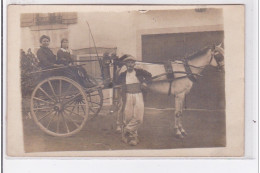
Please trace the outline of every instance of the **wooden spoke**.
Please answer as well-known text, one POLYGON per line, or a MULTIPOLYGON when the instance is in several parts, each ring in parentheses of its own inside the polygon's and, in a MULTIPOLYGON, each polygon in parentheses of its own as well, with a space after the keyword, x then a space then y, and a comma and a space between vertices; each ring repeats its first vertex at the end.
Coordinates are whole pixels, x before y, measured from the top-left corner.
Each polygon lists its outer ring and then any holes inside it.
POLYGON ((56 132, 59 133, 60 119, 60 113, 58 111, 57 116, 58 116, 57 119, 57 128, 56 132))
POLYGON ((98 105, 102 105, 100 103, 91 101, 90 103, 93 104, 91 103, 98 105))
POLYGON ((69 111, 71 113, 82 117, 85 118, 84 116, 71 111, 65 108, 65 110, 69 111))
POLYGON ((83 106, 81 105, 80 105, 84 113, 85 116, 86 112, 83 106))
MULTIPOLYGON (((76 107, 76 105, 74 105, 71 111, 73 112, 76 107)), ((69 115, 70 117, 72 113, 70 113, 69 115)))
POLYGON ((46 128, 48 128, 55 116, 56 116, 57 112, 55 112, 55 113, 52 117, 48 123, 46 128))
POLYGON ((95 115, 95 111, 91 108, 90 107, 90 111, 94 113, 95 115))
POLYGON ((88 97, 90 102, 91 102, 92 98, 90 97, 88 97))
POLYGON ((59 92, 61 98, 62 90, 62 80, 59 80, 59 92))
POLYGON ((39 110, 37 110, 33 112, 36 114, 39 110))
POLYGON ((49 112, 42 117, 37 120, 40 121, 46 117, 50 115, 55 111, 53 110, 49 112))
POLYGON ((48 104, 52 104, 49 102, 36 97, 33 97, 33 99, 43 102, 48 104))
MULTIPOLYGON (((73 122, 73 124, 77 127, 79 127, 79 125, 72 119, 68 116, 67 117, 68 119, 73 122)), ((66 115, 68 114, 64 111, 65 114, 64 115, 66 118, 65 113, 66 115)))
POLYGON ((62 118, 66 128, 68 134, 70 131, 66 121, 65 116, 62 111, 61 116, 62 118))
POLYGON ((49 109, 53 109, 53 107, 42 107, 40 108, 35 108, 32 110, 40 110, 49 109))
POLYGON ((57 101, 57 97, 54 90, 52 85, 49 79, 48 82, 48 83, 50 87, 55 98, 57 101))
POLYGON ((63 105, 65 105, 69 103, 74 100, 74 99, 80 95, 82 94, 79 93, 77 94, 68 100, 64 102, 63 101, 63 105))
POLYGON ((50 99, 54 101, 56 101, 48 95, 41 87, 38 88, 50 99))

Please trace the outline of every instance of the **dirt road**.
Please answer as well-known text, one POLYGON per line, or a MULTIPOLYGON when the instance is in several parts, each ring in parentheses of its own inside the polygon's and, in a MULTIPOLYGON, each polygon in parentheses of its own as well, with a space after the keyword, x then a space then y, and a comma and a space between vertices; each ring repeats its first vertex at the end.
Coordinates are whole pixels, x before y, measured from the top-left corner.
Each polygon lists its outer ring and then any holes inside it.
POLYGON ((140 144, 136 146, 130 146, 121 142, 121 138, 120 134, 115 133, 115 122, 113 116, 104 111, 93 121, 89 121, 81 131, 73 136, 64 138, 60 137, 54 137, 44 133, 34 122, 33 119, 23 118, 24 132, 24 143, 26 152, 62 151, 76 151, 99 150, 151 149, 162 149, 185 148, 216 147, 224 147, 226 142, 225 137, 225 111, 184 111, 183 118, 183 123, 188 135, 184 140, 174 138, 173 127, 173 111, 163 110, 146 109, 145 111, 144 122, 139 131, 140 144))

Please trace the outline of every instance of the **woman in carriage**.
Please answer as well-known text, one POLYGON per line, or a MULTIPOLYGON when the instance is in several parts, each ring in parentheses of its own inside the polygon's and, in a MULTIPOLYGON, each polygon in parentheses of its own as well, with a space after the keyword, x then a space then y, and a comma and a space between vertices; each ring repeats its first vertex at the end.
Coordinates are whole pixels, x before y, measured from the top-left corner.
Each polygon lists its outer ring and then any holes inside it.
POLYGON ((50 41, 50 37, 45 35, 42 35, 40 38, 40 44, 41 44, 40 48, 37 52, 37 57, 39 60, 39 66, 43 69, 48 69, 57 66, 59 66, 56 61, 56 57, 48 46, 49 46, 50 41))

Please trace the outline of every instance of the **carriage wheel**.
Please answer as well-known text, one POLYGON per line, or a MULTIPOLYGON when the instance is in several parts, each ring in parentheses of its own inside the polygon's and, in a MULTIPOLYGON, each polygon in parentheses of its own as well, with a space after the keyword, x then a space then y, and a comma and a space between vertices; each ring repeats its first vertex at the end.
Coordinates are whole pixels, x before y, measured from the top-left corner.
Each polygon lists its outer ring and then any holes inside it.
MULTIPOLYGON (((92 119, 96 117, 100 111, 102 107, 103 103, 103 96, 102 89, 100 88, 98 88, 93 91, 92 89, 87 89, 86 91, 89 107, 89 119, 92 119)), ((97 86, 99 84, 95 78, 89 75, 88 76, 88 80, 93 84, 97 86)))
POLYGON ((31 101, 31 112, 36 123, 42 130, 48 134, 55 136, 62 136, 60 137, 70 136, 78 132, 82 129, 88 118, 89 108, 87 98, 84 91, 80 85, 74 81, 68 78, 60 76, 51 77, 44 80, 37 85, 32 94, 31 101))
POLYGON ((103 96, 102 89, 98 89, 92 92, 87 92, 87 96, 89 107, 89 119, 92 119, 96 117, 100 111, 102 107, 103 103, 103 96))

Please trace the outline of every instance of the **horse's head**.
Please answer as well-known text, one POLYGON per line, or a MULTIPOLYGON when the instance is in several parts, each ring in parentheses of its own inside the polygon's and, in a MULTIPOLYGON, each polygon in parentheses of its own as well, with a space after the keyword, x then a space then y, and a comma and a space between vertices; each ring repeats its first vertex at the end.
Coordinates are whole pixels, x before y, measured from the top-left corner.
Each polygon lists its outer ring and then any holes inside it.
POLYGON ((221 47, 222 43, 217 46, 213 46, 213 48, 211 50, 211 56, 210 65, 217 67, 220 71, 224 71, 224 49, 221 47))
POLYGON ((109 66, 112 62, 113 56, 112 58, 113 54, 109 55, 109 53, 105 52, 103 55, 102 61, 102 65, 105 66, 109 66))

